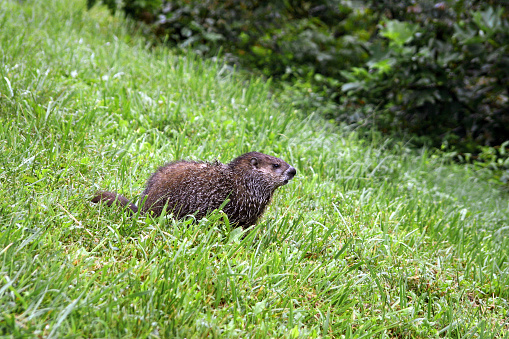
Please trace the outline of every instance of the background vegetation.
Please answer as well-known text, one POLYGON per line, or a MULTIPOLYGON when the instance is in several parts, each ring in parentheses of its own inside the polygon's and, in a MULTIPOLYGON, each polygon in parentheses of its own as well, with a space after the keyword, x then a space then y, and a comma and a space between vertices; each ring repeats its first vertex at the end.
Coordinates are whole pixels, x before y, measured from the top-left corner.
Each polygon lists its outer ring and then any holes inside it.
POLYGON ((485 180, 487 171, 471 166, 459 166, 430 150, 412 150, 399 141, 382 139, 374 130, 369 140, 312 116, 302 120, 302 114, 279 99, 286 93, 271 98, 270 85, 262 79, 242 77, 221 61, 204 61, 192 53, 178 55, 164 47, 155 46, 133 31, 133 25, 120 16, 112 16, 101 6, 86 12, 86 3, 77 0, 0 1, 0 230, 0 335, 8 337, 244 337, 397 337, 434 338, 507 337, 509 285, 508 244, 509 207, 507 197, 485 180), (227 161, 251 149, 279 156, 298 168, 297 178, 280 190, 261 223, 244 233, 230 229, 220 211, 197 223, 169 219, 129 218, 117 210, 87 202, 98 189, 116 190, 134 198, 140 193, 149 174, 162 163, 179 158, 227 161))
MULTIPOLYGON (((127 0, 120 7, 128 14, 147 23, 150 30, 170 45, 192 50, 204 56, 215 56, 220 50, 229 61, 278 80, 276 85, 286 88, 284 99, 306 114, 317 112, 340 123, 374 127, 389 135, 410 138, 415 146, 425 145, 459 153, 458 161, 479 160, 478 164, 498 169, 494 177, 506 183, 509 175, 508 139, 509 133, 509 4, 503 1, 391 1, 287 0, 271 1, 251 0, 247 1, 127 0)), ((118 1, 104 0, 111 9, 117 9, 118 1)), ((89 7, 97 1, 88 0, 89 7)))

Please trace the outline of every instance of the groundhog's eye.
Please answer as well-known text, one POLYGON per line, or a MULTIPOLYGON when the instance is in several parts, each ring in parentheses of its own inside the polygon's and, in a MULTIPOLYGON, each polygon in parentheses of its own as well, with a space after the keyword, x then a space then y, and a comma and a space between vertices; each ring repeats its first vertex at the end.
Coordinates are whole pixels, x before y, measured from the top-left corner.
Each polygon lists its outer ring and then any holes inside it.
POLYGON ((278 164, 273 164, 273 168, 277 168, 281 166, 278 164))

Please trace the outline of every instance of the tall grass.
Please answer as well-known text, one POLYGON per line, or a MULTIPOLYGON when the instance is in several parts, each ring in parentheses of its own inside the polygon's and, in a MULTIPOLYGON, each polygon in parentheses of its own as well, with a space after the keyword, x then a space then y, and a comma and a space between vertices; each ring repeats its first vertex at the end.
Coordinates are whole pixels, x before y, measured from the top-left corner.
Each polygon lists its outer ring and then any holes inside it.
POLYGON ((175 56, 170 49, 148 44, 125 19, 110 16, 102 7, 86 12, 84 1, 72 0, 0 1, 0 195, 0 335, 15 337, 291 337, 416 337, 492 338, 507 337, 509 285, 508 249, 509 207, 507 196, 490 187, 479 173, 467 166, 457 166, 425 150, 413 152, 401 142, 374 137, 367 141, 354 132, 343 131, 315 117, 302 119, 298 113, 278 105, 264 79, 244 79, 221 62, 204 61, 193 55, 175 56), (259 224, 246 231, 231 228, 219 211, 198 222, 146 217, 129 218, 116 209, 88 203, 97 189, 115 190, 136 199, 150 173, 165 162, 180 158, 227 161, 252 149, 278 156, 297 167, 297 178, 277 192, 274 201, 259 224))

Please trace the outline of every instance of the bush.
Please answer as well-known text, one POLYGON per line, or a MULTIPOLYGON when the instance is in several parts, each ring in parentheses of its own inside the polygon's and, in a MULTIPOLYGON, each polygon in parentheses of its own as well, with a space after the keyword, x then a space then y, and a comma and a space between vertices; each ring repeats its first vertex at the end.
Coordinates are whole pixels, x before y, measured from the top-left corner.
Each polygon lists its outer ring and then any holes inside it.
MULTIPOLYGON (((466 152, 481 152, 480 146, 501 145, 509 137, 509 40, 508 5, 496 5, 495 1, 436 1, 391 0, 356 2, 342 2, 338 0, 280 0, 276 1, 252 0, 202 0, 125 0, 119 5, 118 0, 103 0, 113 10, 120 8, 129 15, 146 22, 160 38, 173 46, 192 49, 201 55, 216 56, 220 50, 229 61, 283 81, 277 83, 286 88, 286 99, 299 108, 315 111, 341 122, 375 126, 385 132, 411 134, 418 143, 425 143, 438 147, 444 146, 466 152)), ((88 0, 90 7, 97 0, 88 0)))
POLYGON ((500 145, 509 137, 509 102, 508 98, 509 70, 509 23, 504 8, 470 2, 450 7, 444 2, 437 5, 429 2, 420 2, 416 6, 408 2, 377 1, 372 5, 374 9, 384 8, 384 15, 379 24, 378 40, 369 46, 370 57, 363 67, 353 68, 341 73, 349 81, 342 85, 342 90, 349 96, 344 100, 345 106, 360 106, 365 104, 378 107, 383 112, 378 117, 377 123, 382 129, 405 132, 425 137, 435 146, 452 145, 464 151, 475 151, 479 149, 477 145, 500 145), (475 10, 465 11, 466 6, 472 6, 475 10))
MULTIPOLYGON (((206 0, 181 0, 167 1, 158 7, 159 0, 146 1, 134 0, 125 0, 120 7, 129 15, 149 23, 155 33, 168 43, 179 48, 190 48, 201 55, 214 56, 221 51, 230 61, 261 72, 267 76, 286 79, 311 78, 317 73, 329 77, 340 77, 339 70, 362 63, 367 55, 364 43, 368 40, 371 33, 366 30, 376 27, 365 16, 361 16, 350 6, 341 4, 339 0, 321 0, 317 1, 293 0, 265 1, 261 0, 232 0, 228 1, 206 0)), ((117 0, 104 1, 113 11, 117 9, 117 0)), ((88 0, 89 8, 97 0, 88 0)))

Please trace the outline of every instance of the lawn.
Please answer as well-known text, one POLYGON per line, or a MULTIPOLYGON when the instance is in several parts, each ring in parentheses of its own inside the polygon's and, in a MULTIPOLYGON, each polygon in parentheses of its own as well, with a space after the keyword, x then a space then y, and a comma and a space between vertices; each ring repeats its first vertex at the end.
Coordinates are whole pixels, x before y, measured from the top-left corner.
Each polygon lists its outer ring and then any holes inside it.
POLYGON ((176 55, 170 48, 151 45, 131 23, 99 6, 87 12, 85 0, 0 1, 0 335, 8 337, 149 338, 253 337, 262 338, 368 338, 476 338, 509 337, 509 196, 489 184, 485 173, 468 166, 459 166, 429 150, 411 150, 404 142, 342 129, 314 116, 303 118, 303 114, 277 102, 267 81, 240 74, 220 61, 205 61, 192 54, 176 55), (89 203, 97 189, 115 190, 134 200, 142 192, 148 176, 163 164, 176 158, 226 162, 247 151, 258 151, 280 157, 298 169, 296 178, 276 192, 274 200, 258 224, 246 230, 232 229, 219 211, 198 222, 145 216, 129 217, 118 209, 89 203))

